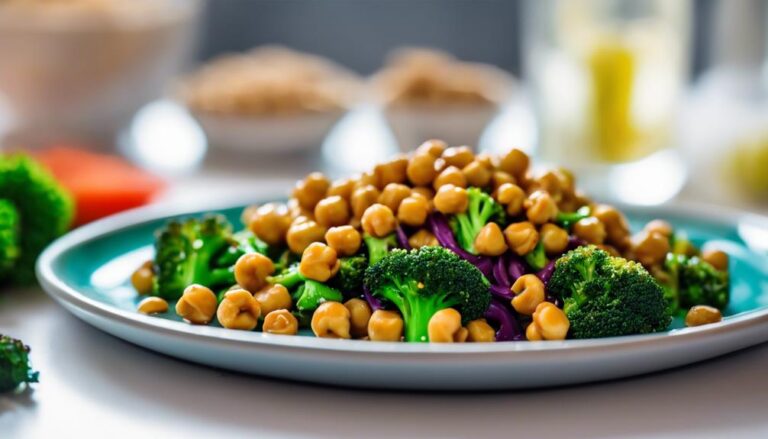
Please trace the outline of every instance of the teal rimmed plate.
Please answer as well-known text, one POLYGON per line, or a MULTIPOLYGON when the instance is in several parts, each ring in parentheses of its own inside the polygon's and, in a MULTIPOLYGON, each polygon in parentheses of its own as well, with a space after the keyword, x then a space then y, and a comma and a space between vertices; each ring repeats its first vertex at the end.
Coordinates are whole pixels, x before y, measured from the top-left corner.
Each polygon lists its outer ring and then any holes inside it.
MULTIPOLYGON (((345 386, 404 389, 461 390, 500 389, 551 386, 619 378, 679 366, 718 356, 768 340, 768 218, 716 207, 675 205, 657 208, 622 207, 635 228, 653 218, 664 218, 685 231, 697 245, 707 241, 731 254, 732 300, 721 323, 694 328, 678 328, 658 334, 587 340, 474 344, 412 344, 323 339, 306 336, 284 336, 186 324, 171 313, 155 317, 135 312, 139 299, 128 282, 132 270, 152 256, 153 232, 170 218, 203 214, 203 212, 170 212, 159 207, 145 208, 114 216, 75 230, 53 243, 39 258, 37 268, 39 281, 48 294, 79 318, 104 331, 135 344, 171 356, 216 367, 260 375, 345 386)), ((222 213, 237 224, 243 205, 209 210, 222 213)))

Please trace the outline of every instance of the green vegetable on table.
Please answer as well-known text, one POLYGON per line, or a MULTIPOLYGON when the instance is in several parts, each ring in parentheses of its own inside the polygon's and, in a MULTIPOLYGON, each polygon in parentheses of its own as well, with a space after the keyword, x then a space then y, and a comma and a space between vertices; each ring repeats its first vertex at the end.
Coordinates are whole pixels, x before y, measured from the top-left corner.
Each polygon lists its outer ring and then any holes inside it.
POLYGON ((397 248, 398 245, 396 235, 394 232, 382 238, 378 238, 368 234, 364 234, 363 238, 367 251, 369 264, 374 264, 384 257, 393 249, 397 248))
POLYGON ((455 308, 461 315, 463 324, 483 316, 490 303, 489 282, 476 267, 444 247, 427 247, 411 251, 395 250, 375 264, 371 265, 366 272, 365 282, 373 296, 392 304, 401 312, 405 328, 405 342, 428 342, 428 324, 431 317, 438 311, 448 308, 455 308))
POLYGON ((492 221, 500 223, 504 222, 505 213, 503 207, 490 196, 479 188, 471 187, 467 190, 468 206, 465 212, 455 215, 451 221, 451 226, 454 232, 457 241, 463 249, 472 254, 477 254, 474 245, 475 239, 485 225, 492 221))
POLYGON ((25 345, 19 340, 0 334, 0 393, 15 390, 23 383, 34 383, 38 382, 38 372, 32 370, 29 360, 29 347, 25 345))
POLYGON ((662 288, 656 281, 639 263, 610 255, 594 246, 583 246, 571 251, 556 261, 554 272, 547 286, 549 291, 560 296, 564 303, 564 311, 570 322, 570 336, 577 339, 606 337, 649 333, 665 330, 671 322, 662 288))

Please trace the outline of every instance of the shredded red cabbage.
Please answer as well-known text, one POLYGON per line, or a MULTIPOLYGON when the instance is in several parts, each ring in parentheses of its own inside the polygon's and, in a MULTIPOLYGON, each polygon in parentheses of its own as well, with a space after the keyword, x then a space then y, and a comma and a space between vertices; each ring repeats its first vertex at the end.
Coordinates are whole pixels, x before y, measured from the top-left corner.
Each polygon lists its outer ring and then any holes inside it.
POLYGON ((543 269, 536 273, 536 275, 543 283, 546 287, 554 271, 555 265, 555 260, 551 260, 543 269))
POLYGON ((525 339, 522 330, 522 328, 513 311, 503 303, 495 299, 492 299, 488 308, 485 313, 484 317, 493 324, 498 327, 496 334, 496 341, 519 341, 525 339))
POLYGON ((374 297, 370 291, 367 286, 363 285, 363 296, 366 301, 369 305, 373 311, 379 310, 384 308, 383 304, 378 298, 374 297))
POLYGON ((411 247, 408 241, 408 238, 405 232, 402 228, 403 227, 398 226, 395 231, 398 244, 400 248, 407 250, 411 250, 411 247))
POLYGON ((447 248, 474 265, 481 271, 486 278, 492 279, 493 265, 491 258, 482 256, 474 255, 466 251, 458 245, 456 240, 445 216, 436 212, 430 215, 429 220, 430 227, 437 240, 443 247, 447 248))

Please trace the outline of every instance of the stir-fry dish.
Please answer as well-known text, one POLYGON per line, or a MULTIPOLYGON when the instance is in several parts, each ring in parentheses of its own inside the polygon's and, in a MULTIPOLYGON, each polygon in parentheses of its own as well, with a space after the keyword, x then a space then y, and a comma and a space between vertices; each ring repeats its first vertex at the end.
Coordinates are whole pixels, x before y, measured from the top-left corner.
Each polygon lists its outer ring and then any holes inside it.
POLYGON ((238 232, 220 215, 170 222, 155 235, 155 257, 133 273, 132 284, 143 298, 137 311, 147 314, 166 313, 173 302, 177 314, 190 324, 216 324, 229 329, 291 335, 308 328, 318 337, 399 342, 476 342, 579 339, 642 334, 668 330, 674 317, 684 317, 688 327, 717 322, 729 300, 728 255, 718 250, 701 251, 664 220, 653 220, 632 236, 626 217, 614 207, 592 201, 576 189, 573 176, 562 168, 534 174, 528 156, 517 148, 500 157, 475 153, 467 146, 449 147, 443 142, 430 139, 408 156, 400 156, 354 178, 332 181, 315 172, 297 183, 289 200, 248 207, 241 216, 246 228, 238 232))

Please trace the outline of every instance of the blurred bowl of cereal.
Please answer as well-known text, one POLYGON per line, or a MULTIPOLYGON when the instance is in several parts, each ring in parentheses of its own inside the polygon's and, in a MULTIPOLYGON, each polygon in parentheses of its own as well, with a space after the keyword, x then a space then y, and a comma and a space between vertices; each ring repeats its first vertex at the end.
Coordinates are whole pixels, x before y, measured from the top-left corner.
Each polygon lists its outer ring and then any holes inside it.
POLYGON ((180 71, 192 52, 201 2, 196 0, 0 0, 0 99, 9 109, 13 119, 11 136, 27 144, 65 139, 102 143, 111 143, 116 133, 128 123, 138 108, 162 95, 171 79, 180 71))
POLYGON ((409 48, 395 51, 389 58, 386 66, 371 79, 376 99, 380 104, 384 115, 403 150, 415 148, 425 139, 440 138, 451 144, 464 145, 475 145, 488 124, 497 114, 500 106, 510 96, 514 82, 512 76, 504 71, 491 65, 461 61, 446 53, 430 49, 409 48))
POLYGON ((360 80, 355 74, 325 58, 277 46, 263 46, 241 54, 224 55, 214 59, 180 81, 176 94, 202 127, 212 147, 249 152, 264 152, 281 153, 319 147, 328 132, 356 100, 360 89, 360 80))

